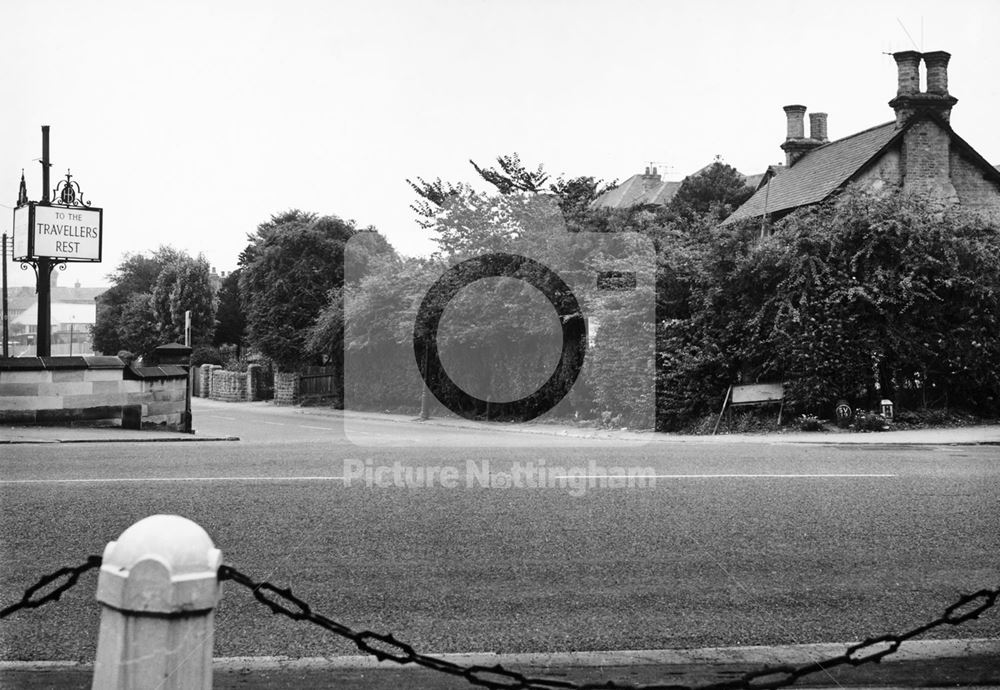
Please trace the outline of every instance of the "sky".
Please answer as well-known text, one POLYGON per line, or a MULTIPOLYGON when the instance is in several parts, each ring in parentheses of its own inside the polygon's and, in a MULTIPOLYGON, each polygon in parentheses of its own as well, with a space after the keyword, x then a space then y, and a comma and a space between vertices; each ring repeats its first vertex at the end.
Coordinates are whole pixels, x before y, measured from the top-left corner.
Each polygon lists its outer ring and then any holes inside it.
MULTIPOLYGON (((0 12, 4 97, 0 117, 0 220, 10 232, 22 168, 32 201, 41 198, 41 125, 49 125, 53 187, 70 168, 86 199, 104 210, 103 263, 70 265, 59 276, 59 285, 102 286, 126 253, 148 253, 163 244, 204 256, 219 273, 233 271, 249 234, 273 215, 294 207, 375 227, 404 255, 428 255, 436 246, 415 221, 408 178, 477 182, 469 160, 483 164, 511 151, 556 175, 624 180, 652 163, 676 180, 719 157, 748 175, 783 160, 784 105, 795 103, 828 114, 831 141, 891 120, 896 85, 895 50, 950 51, 949 91, 960 100, 952 112, 953 129, 993 164, 1000 163, 1000 138, 997 134, 1000 4, 994 0, 852 0, 823 3, 717 0, 675 2, 646 0, 451 0, 343 2, 334 0, 144 1, 37 0, 3 3, 0 12)), ((10 285, 34 285, 33 272, 10 263, 10 285)))

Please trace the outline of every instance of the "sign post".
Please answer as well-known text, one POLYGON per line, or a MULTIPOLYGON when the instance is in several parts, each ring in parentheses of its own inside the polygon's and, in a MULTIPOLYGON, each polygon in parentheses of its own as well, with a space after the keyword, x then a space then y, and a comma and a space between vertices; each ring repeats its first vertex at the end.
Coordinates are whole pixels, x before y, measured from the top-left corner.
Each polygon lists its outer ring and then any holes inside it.
POLYGON ((51 356, 51 271, 57 266, 64 269, 67 262, 101 262, 103 209, 91 207, 90 202, 84 201, 79 185, 68 171, 65 180, 60 182, 54 191, 55 201, 50 201, 49 184, 49 126, 42 126, 42 197, 40 202, 28 202, 22 175, 22 189, 14 212, 13 235, 13 260, 33 265, 36 275, 38 310, 38 321, 36 337, 36 355, 42 357, 51 356))

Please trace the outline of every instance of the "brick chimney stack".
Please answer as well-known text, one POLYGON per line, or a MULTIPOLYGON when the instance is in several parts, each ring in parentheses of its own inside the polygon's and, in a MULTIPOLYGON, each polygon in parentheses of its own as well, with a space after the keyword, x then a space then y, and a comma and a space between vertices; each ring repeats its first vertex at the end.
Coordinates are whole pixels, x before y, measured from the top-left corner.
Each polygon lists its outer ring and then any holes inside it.
POLYGON ((803 105, 788 105, 783 108, 786 114, 787 124, 787 133, 785 142, 780 146, 786 154, 786 165, 791 166, 810 150, 826 142, 826 113, 810 114, 810 138, 805 138, 804 119, 807 108, 803 105), (821 131, 823 139, 816 138, 821 131))
POLYGON ((786 140, 801 139, 805 138, 804 131, 804 118, 806 111, 806 106, 800 105, 788 105, 783 108, 787 119, 787 133, 786 140))
POLYGON ((919 94, 919 66, 921 58, 921 53, 914 51, 903 51, 892 54, 896 62, 898 71, 898 83, 897 96, 909 96, 919 94))
POLYGON ((899 90, 896 97, 888 103, 896 111, 896 128, 907 128, 903 136, 900 155, 903 189, 947 205, 958 203, 958 195, 951 177, 951 138, 944 123, 948 123, 951 108, 958 101, 948 93, 947 70, 950 54, 943 51, 921 53, 907 52, 893 54, 899 70, 899 90), (919 91, 919 63, 922 59, 926 68, 926 92, 919 91))
POLYGON ((947 68, 951 55, 943 51, 930 52, 921 54, 915 51, 904 51, 893 54, 898 70, 898 83, 897 96, 888 103, 896 111, 896 127, 903 127, 910 118, 919 113, 933 113, 945 121, 949 121, 951 109, 957 100, 948 93, 947 82, 947 68), (921 60, 926 64, 927 92, 919 91, 919 68, 921 60))
POLYGON ((936 52, 924 53, 923 57, 927 72, 927 93, 942 96, 948 96, 948 85, 947 68, 951 55, 943 51, 934 51, 936 52))
POLYGON ((810 138, 816 141, 825 143, 828 141, 827 134, 827 113, 809 113, 810 123, 810 138))

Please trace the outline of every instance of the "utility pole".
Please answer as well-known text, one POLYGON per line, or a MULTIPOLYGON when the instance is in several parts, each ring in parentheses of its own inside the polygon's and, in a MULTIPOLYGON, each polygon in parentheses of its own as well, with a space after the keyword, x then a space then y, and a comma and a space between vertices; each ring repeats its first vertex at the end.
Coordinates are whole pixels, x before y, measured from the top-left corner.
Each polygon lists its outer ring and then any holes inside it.
MULTIPOLYGON (((41 357, 51 356, 51 289, 50 276, 52 268, 52 259, 45 257, 39 257, 36 264, 37 286, 37 313, 36 356, 41 357)), ((49 175, 50 171, 49 146, 49 126, 45 125, 42 128, 42 189, 41 204, 47 206, 50 202, 50 194, 49 175)))
POLYGON ((7 249, 8 243, 7 234, 3 232, 2 241, 3 248, 2 281, 2 335, 3 339, 2 354, 3 358, 9 358, 9 348, 8 344, 9 336, 9 308, 8 304, 7 267, 7 249))

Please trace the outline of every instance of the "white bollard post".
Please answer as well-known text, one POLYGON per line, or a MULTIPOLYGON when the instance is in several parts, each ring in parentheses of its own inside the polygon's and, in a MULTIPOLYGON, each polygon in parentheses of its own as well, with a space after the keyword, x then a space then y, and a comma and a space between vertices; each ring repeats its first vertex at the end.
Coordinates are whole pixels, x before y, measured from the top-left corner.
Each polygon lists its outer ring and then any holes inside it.
POLYGON ((176 515, 154 515, 139 521, 124 531, 117 541, 110 542, 105 549, 98 582, 97 599, 103 605, 92 688, 118 690, 146 688, 173 690, 193 688, 211 688, 214 629, 214 609, 221 595, 217 572, 223 557, 203 528, 192 521, 176 515))

